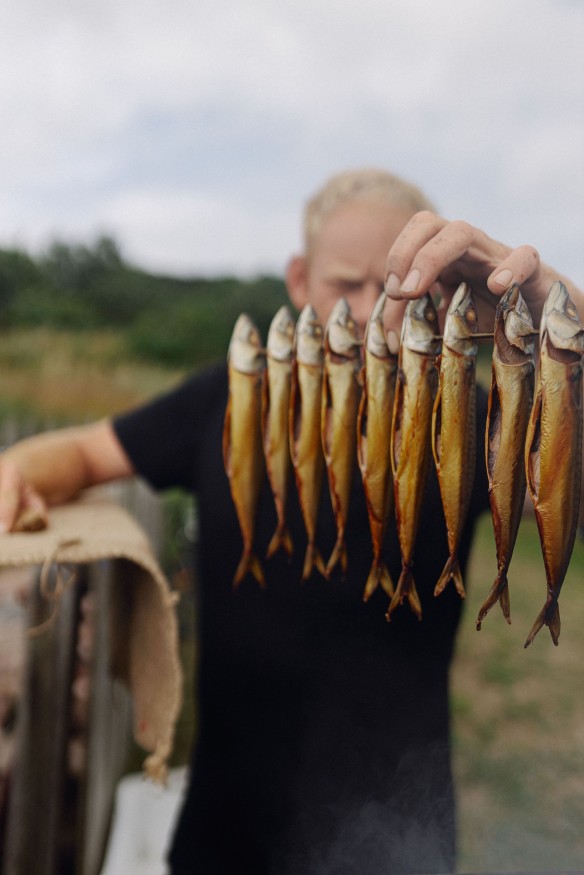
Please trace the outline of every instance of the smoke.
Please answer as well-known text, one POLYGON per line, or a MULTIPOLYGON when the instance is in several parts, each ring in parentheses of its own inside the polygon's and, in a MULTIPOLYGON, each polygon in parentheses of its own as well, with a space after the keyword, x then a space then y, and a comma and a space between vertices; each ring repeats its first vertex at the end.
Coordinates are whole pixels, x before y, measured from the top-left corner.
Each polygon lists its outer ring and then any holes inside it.
POLYGON ((310 825, 305 820, 304 847, 310 849, 302 859, 289 857, 273 871, 281 875, 408 875, 453 872, 455 867, 454 806, 448 751, 444 745, 432 745, 422 750, 418 749, 403 757, 384 796, 380 794, 377 786, 376 798, 350 798, 350 790, 334 803, 328 805, 326 813, 320 810, 310 825))

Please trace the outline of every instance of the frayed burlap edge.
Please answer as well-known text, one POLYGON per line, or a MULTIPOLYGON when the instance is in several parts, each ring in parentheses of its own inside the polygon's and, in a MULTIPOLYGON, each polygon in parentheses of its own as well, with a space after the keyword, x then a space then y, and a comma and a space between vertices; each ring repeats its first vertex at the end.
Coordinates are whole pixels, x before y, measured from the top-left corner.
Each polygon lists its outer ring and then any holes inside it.
POLYGON ((0 566, 37 566, 86 564, 105 559, 120 560, 122 572, 115 577, 123 583, 117 608, 121 625, 115 644, 114 672, 129 688, 133 703, 135 741, 145 750, 150 752, 144 763, 145 773, 155 781, 164 782, 182 698, 182 671, 179 657, 178 628, 175 607, 177 598, 156 560, 144 531, 129 513, 113 502, 88 494, 75 501, 50 510, 48 528, 37 532, 19 532, 0 535, 0 566))

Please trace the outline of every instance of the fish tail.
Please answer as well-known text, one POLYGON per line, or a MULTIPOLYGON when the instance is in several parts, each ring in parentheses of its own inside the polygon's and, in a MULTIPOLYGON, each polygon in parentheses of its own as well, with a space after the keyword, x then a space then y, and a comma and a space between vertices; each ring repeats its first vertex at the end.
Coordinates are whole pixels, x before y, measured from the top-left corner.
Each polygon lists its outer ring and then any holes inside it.
POLYGON ((501 571, 495 580, 488 595, 479 612, 476 624, 476 629, 480 631, 483 620, 494 605, 499 601, 504 616, 508 624, 511 624, 510 613, 510 601, 508 583, 507 577, 505 571, 501 571))
POLYGON ((363 601, 367 602, 379 585, 381 587, 391 599, 394 593, 394 585, 386 565, 382 560, 374 560, 366 583, 363 595, 363 601))
POLYGON ((389 622, 393 613, 399 605, 401 605, 406 597, 412 610, 420 621, 422 618, 422 609, 421 604, 415 583, 411 567, 403 565, 399 580, 390 602, 386 615, 386 618, 389 622))
POLYGON ((446 563, 434 590, 434 595, 437 596, 441 594, 450 580, 453 579, 457 591, 462 599, 466 594, 457 556, 450 556, 446 563))
POLYGON ((252 574, 262 588, 265 587, 265 579, 262 567, 260 562, 256 555, 249 550, 245 550, 240 561, 233 580, 233 588, 237 589, 248 573, 252 574))
POLYGON ((290 533, 285 523, 279 523, 267 549, 266 559, 271 559, 279 550, 283 548, 289 559, 292 557, 293 549, 293 545, 290 533))
POLYGON ((309 579, 315 566, 320 573, 326 578, 326 571, 324 562, 317 548, 310 542, 307 547, 303 569, 302 580, 305 581, 309 579))
POLYGON ((554 645, 558 645, 561 624, 560 619, 559 606, 556 598, 551 597, 544 606, 538 615, 532 628, 530 631, 524 646, 526 648, 532 643, 536 635, 544 624, 548 626, 554 645))
POLYGON ((326 578, 329 579, 336 565, 340 563, 342 571, 342 578, 344 579, 347 569, 348 560, 346 547, 343 536, 339 536, 335 545, 332 553, 326 566, 325 573, 326 578))

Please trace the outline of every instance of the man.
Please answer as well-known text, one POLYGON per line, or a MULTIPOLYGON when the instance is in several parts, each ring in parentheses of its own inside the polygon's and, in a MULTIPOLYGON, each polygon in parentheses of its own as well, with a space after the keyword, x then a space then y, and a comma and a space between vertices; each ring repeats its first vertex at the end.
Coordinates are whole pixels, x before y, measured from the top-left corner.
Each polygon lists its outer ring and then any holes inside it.
MULTIPOLYGON (((201 518, 199 623, 198 730, 189 789, 171 852, 172 874, 324 875, 331 873, 441 872, 454 870, 454 808, 448 736, 448 670, 462 603, 452 587, 436 600, 432 592, 448 552, 436 477, 430 481, 422 515, 416 579, 425 617, 419 623, 405 605, 388 625, 385 619, 386 597, 378 591, 365 606, 360 598, 371 560, 368 521, 362 492, 356 474, 347 529, 349 564, 346 580, 323 581, 317 574, 300 586, 305 537, 296 496, 292 495, 287 518, 296 548, 292 563, 278 555, 265 564, 267 587, 263 592, 249 575, 235 594, 231 584, 241 549, 241 538, 221 457, 221 435, 228 387, 224 364, 196 375, 173 392, 117 419, 30 438, 7 451, 0 464, 0 525, 8 531, 21 509, 65 501, 84 487, 139 473, 158 489, 179 485, 197 494, 201 518)), ((536 320, 555 274, 529 246, 511 250, 471 226, 438 218, 420 191, 385 172, 359 171, 332 178, 307 206, 305 252, 291 260, 286 277, 291 300, 299 308, 309 301, 324 324, 338 298, 345 295, 356 319, 363 327, 381 289, 387 287, 389 343, 396 345, 406 299, 432 289, 448 299, 462 278, 473 284, 482 330, 491 330, 497 297, 514 281, 520 283, 536 320)), ((486 479, 479 449, 476 484, 460 556, 466 563, 474 519, 487 505, 486 479)), ((256 542, 263 556, 275 525, 273 502, 265 483, 259 506, 256 542)), ((329 500, 323 492, 318 539, 324 555, 333 547, 335 528, 329 500)), ((387 563, 394 576, 401 565, 394 526, 387 535, 387 563)), ((480 399, 479 438, 484 431, 485 398, 480 399)), ((583 295, 565 281, 581 309, 583 295)))

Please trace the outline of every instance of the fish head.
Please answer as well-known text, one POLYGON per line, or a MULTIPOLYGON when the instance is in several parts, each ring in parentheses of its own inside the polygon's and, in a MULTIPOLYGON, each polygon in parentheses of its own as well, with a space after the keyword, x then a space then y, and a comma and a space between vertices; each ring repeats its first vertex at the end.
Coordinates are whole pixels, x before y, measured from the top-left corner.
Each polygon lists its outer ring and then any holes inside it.
POLYGON ((438 355, 440 351, 440 340, 438 334, 439 329, 437 313, 431 295, 427 294, 419 298, 411 299, 407 304, 402 324, 401 344, 412 351, 428 355, 438 355))
POLYGON ((368 352, 381 359, 389 357, 389 352, 384 330, 383 317, 384 309, 386 301, 386 296, 383 292, 379 297, 371 313, 366 327, 364 345, 368 352))
POLYGON ((284 304, 276 313, 271 322, 267 338, 267 352, 270 357, 278 361, 285 362, 291 361, 293 352, 294 334, 294 322, 289 308, 284 304))
POLYGON ((556 280, 551 287, 544 305, 540 328, 540 335, 542 342, 546 334, 549 341, 554 347, 572 352, 580 355, 584 353, 584 328, 580 320, 577 309, 564 284, 556 280))
POLYGON ((459 354, 470 356, 475 356, 478 350, 477 340, 473 337, 477 332, 477 315, 470 288, 464 281, 458 287, 451 301, 446 315, 443 340, 445 345, 459 354))
POLYGON ((308 303, 301 312, 297 322, 294 337, 294 350, 297 361, 306 365, 321 366, 323 362, 323 340, 324 332, 313 307, 308 303))
POLYGON ((356 358, 360 356, 361 340, 358 326, 352 315, 349 305, 345 298, 340 298, 335 305, 328 320, 325 332, 325 349, 329 350, 336 355, 346 358, 356 358))
POLYGON ((239 316, 234 327, 228 351, 228 359, 230 364, 234 369, 243 373, 255 374, 263 369, 265 362, 265 357, 258 328, 249 316, 244 313, 239 316))
POLYGON ((498 331, 502 330, 508 343, 529 357, 533 357, 535 350, 534 329, 531 315, 517 284, 513 284, 502 296, 497 307, 495 322, 495 338, 498 331))

